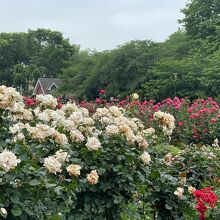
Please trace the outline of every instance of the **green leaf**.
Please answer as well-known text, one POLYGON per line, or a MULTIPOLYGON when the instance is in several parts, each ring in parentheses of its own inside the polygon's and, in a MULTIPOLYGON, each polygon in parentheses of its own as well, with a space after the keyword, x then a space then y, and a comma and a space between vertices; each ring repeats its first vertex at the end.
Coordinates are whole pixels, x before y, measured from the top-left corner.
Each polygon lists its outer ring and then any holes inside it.
POLYGON ((168 204, 166 204, 165 207, 166 209, 171 210, 172 210, 172 206, 168 204))
POLYGON ((34 215, 34 212, 28 207, 27 208, 26 206, 25 211, 28 215, 34 215))
POLYGON ((106 171, 106 169, 101 167, 99 168, 97 169, 99 170, 97 170, 100 175, 104 174, 106 171))
POLYGON ((57 215, 59 214, 52 216, 50 220, 61 220, 61 218, 62 220, 61 215, 57 215))
POLYGON ((29 185, 34 186, 42 184, 41 183, 39 180, 35 179, 33 181, 32 179, 29 183, 29 185))
POLYGON ((20 200, 18 196, 16 195, 12 195, 14 196, 10 196, 10 200, 13 202, 11 203, 18 204, 20 203, 20 200))
POLYGON ((160 173, 157 171, 152 171, 149 175, 149 179, 151 180, 155 180, 159 178, 160 177, 160 173))
POLYGON ((22 214, 22 210, 19 205, 14 205, 11 211, 13 216, 20 216, 22 214))
POLYGON ((49 183, 45 183, 45 187, 47 188, 51 188, 57 186, 57 184, 49 183))

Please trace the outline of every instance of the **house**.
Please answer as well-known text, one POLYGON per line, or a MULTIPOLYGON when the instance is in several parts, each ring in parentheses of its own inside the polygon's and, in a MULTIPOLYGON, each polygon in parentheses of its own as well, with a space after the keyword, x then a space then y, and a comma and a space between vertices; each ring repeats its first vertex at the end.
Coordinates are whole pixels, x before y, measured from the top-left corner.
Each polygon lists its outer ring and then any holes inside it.
POLYGON ((60 79, 54 78, 39 78, 35 86, 33 91, 33 95, 38 95, 42 94, 45 95, 50 94, 60 85, 61 81, 60 79))

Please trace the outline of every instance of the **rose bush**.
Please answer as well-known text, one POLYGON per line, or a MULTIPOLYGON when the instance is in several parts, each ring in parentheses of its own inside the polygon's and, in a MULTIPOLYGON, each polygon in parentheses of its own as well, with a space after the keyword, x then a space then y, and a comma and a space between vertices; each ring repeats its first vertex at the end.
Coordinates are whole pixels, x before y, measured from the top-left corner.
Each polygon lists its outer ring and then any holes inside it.
MULTIPOLYGON (((191 104, 183 99, 165 100, 161 103, 153 104, 152 101, 140 103, 138 95, 134 93, 131 97, 121 101, 113 99, 109 104, 105 99, 105 92, 100 90, 101 96, 97 104, 85 102, 79 104, 71 103, 60 103, 61 98, 55 98, 51 95, 43 96, 38 96, 34 99, 24 98, 12 88, 0 86, 0 183, 1 187, 0 212, 1 218, 12 219, 49 219, 53 220, 90 219, 194 219, 199 216, 195 209, 202 211, 202 204, 196 207, 194 192, 206 187, 212 186, 218 198, 220 173, 219 164, 220 153, 218 142, 218 120, 219 108, 217 103, 210 99, 206 100, 198 100, 191 104)), ((220 215, 218 204, 216 199, 214 211, 206 210, 206 216, 211 219, 218 219, 220 215)))
POLYGON ((174 99, 168 98, 159 102, 155 104, 153 100, 143 101, 139 101, 138 98, 139 98, 137 94, 132 94, 131 97, 127 97, 123 100, 112 98, 109 102, 101 96, 98 103, 93 102, 89 102, 83 101, 79 104, 87 109, 92 112, 97 108, 101 106, 109 106, 113 105, 116 106, 121 107, 133 116, 137 117, 147 124, 148 127, 153 127, 158 124, 154 123, 153 119, 155 112, 161 111, 173 115, 175 119, 175 129, 172 134, 172 143, 181 142, 189 144, 194 143, 210 144, 211 145, 214 140, 220 138, 220 111, 219 104, 210 97, 206 99, 199 99, 192 101, 186 98, 181 98, 175 97, 174 99), (132 97, 135 96, 135 99, 132 97))
POLYGON ((2 217, 10 219, 118 219, 121 212, 121 205, 127 203, 133 199, 132 194, 137 191, 136 183, 144 182, 144 178, 149 171, 148 165, 152 159, 146 150, 147 146, 145 127, 139 119, 128 117, 123 110, 115 106, 98 108, 94 114, 89 114, 87 109, 79 107, 73 103, 68 103, 58 107, 57 99, 50 96, 37 96, 36 100, 29 105, 25 105, 20 94, 13 89, 2 86, 0 90, 1 127, 0 166, 1 190, 0 207, 2 207, 2 217))

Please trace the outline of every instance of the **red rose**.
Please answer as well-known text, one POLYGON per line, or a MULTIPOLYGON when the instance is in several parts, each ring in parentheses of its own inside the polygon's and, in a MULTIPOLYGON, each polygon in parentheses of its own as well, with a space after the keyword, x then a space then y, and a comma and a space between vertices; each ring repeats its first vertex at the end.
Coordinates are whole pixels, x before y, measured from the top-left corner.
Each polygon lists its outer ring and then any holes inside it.
POLYGON ((99 94, 103 95, 104 94, 107 92, 103 89, 100 89, 99 92, 99 94))

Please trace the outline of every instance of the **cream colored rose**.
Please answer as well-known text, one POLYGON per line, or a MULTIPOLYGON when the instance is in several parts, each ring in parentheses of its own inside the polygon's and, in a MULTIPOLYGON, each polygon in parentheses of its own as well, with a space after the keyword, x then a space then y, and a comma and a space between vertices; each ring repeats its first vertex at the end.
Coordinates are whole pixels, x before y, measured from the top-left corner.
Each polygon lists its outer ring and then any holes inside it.
POLYGON ((106 134, 110 136, 115 135, 117 135, 119 132, 119 130, 117 126, 113 125, 108 125, 106 128, 106 134))
POLYGON ((89 138, 88 139, 86 145, 87 149, 92 151, 93 150, 97 150, 102 147, 100 142, 99 141, 96 137, 91 137, 89 138))
POLYGON ((145 151, 144 151, 142 155, 141 154, 140 158, 144 164, 144 165, 148 165, 150 163, 151 159, 150 155, 145 151))
POLYGON ((115 106, 111 106, 110 108, 109 106, 109 111, 112 116, 117 117, 122 116, 122 113, 123 109, 121 108, 119 108, 115 106))
POLYGON ((13 108, 13 107, 16 103, 17 102, 22 102, 23 99, 21 95, 13 88, 12 87, 0 86, 0 109, 13 108))
POLYGON ((140 134, 136 135, 136 140, 139 146, 142 150, 144 150, 148 147, 148 143, 144 137, 140 134))
POLYGON ((78 111, 77 111, 75 112, 74 112, 70 115, 68 119, 74 122, 74 124, 79 125, 83 122, 83 116, 82 112, 78 111))
POLYGON ((107 125, 111 123, 111 118, 107 117, 102 117, 101 119, 100 117, 100 122, 105 125, 107 125))
POLYGON ((215 147, 219 147, 219 142, 217 138, 215 139, 214 140, 212 146, 215 147))
POLYGON ((89 111, 85 108, 81 107, 83 108, 80 108, 81 111, 84 117, 89 117, 89 111))
POLYGON ((10 112, 11 111, 15 113, 22 113, 23 112, 25 108, 25 104, 22 102, 17 102, 10 108, 10 112))
POLYGON ((94 185, 98 183, 99 177, 99 176, 96 170, 93 170, 90 172, 91 173, 86 175, 87 179, 87 181, 90 183, 88 184, 94 185))
POLYGON ((69 157, 70 157, 67 152, 66 152, 61 149, 55 153, 55 156, 57 160, 61 163, 68 162, 69 161, 69 157))
POLYGON ((61 110, 65 112, 65 114, 69 115, 70 114, 74 112, 79 110, 76 104, 74 103, 68 103, 64 105, 63 105, 61 109, 61 110))
POLYGON ((187 178, 186 177, 182 177, 179 181, 178 184, 183 185, 185 185, 187 181, 187 178))
POLYGON ((1 216, 5 218, 7 216, 7 212, 5 208, 1 207, 3 208, 0 208, 0 212, 1 216))
POLYGON ((123 134, 123 133, 127 133, 132 132, 132 130, 128 125, 124 123, 120 123, 118 126, 119 130, 119 132, 123 134))
POLYGON ((70 132, 70 137, 72 141, 81 142, 83 142, 85 138, 82 133, 81 131, 75 129, 71 131, 70 132))
POLYGON ((192 194, 193 193, 196 191, 196 188, 191 186, 188 187, 188 192, 192 194))
POLYGON ((174 193, 177 197, 181 199, 183 196, 184 190, 185 189, 181 187, 177 187, 177 189, 174 193))
POLYGON ((68 120, 65 120, 61 123, 63 123, 62 126, 63 126, 65 130, 70 131, 73 129, 76 129, 76 126, 73 121, 66 119, 68 120))
POLYGON ((140 96, 136 93, 133 93, 131 96, 131 97, 133 100, 137 100, 139 97, 140 96))
POLYGON ((41 107, 49 107, 54 108, 56 107, 58 103, 56 98, 55 98, 51 95, 37 95, 36 100, 39 104, 41 107))
POLYGON ((155 134, 155 129, 151 127, 145 130, 143 130, 143 134, 147 136, 151 136, 151 135, 155 134))
POLYGON ((92 126, 96 123, 95 122, 92 118, 88 117, 83 119, 83 124, 87 126, 92 126))
POLYGON ((110 117, 111 116, 109 112, 109 109, 108 109, 104 107, 105 108, 97 108, 97 109, 94 115, 93 116, 94 119, 96 120, 102 117, 110 117))
POLYGON ((0 155, 0 167, 7 172, 15 168, 21 161, 20 159, 17 159, 16 155, 10 151, 9 151, 5 149, 0 155))
POLYGON ((13 140, 14 142, 21 141, 25 139, 25 137, 23 133, 18 133, 18 134, 14 136, 13 140))
POLYGON ((57 159, 55 156, 50 156, 46 158, 45 157, 44 164, 44 165, 50 173, 54 173, 55 174, 57 173, 61 173, 62 169, 61 171, 61 164, 57 159))
POLYGON ((174 158, 171 153, 169 153, 165 155, 163 159, 163 161, 167 166, 171 166, 172 164, 172 162, 174 158))
POLYGON ((156 120, 161 128, 163 129, 164 134, 169 135, 171 135, 173 130, 175 127, 175 118, 171 114, 159 111, 158 111, 154 113, 154 120, 156 120))
POLYGON ((129 144, 131 144, 135 142, 136 141, 136 137, 131 129, 130 131, 125 133, 124 135, 129 144))
POLYGON ((37 114, 38 119, 44 122, 48 122, 52 119, 51 118, 47 111, 42 111, 44 112, 40 112, 36 114, 35 112, 36 116, 37 114))
POLYGON ((15 134, 21 132, 22 130, 25 126, 24 124, 19 122, 19 123, 12 125, 14 126, 9 127, 9 129, 10 133, 15 134))
POLYGON ((60 145, 62 146, 68 144, 68 140, 65 134, 57 132, 56 131, 55 138, 55 142, 60 145))
POLYGON ((80 174, 81 166, 80 166, 76 164, 72 164, 70 165, 66 168, 66 169, 69 174, 69 175, 74 176, 79 176, 80 174))
POLYGON ((35 139, 41 141, 45 139, 45 132, 42 130, 36 127, 27 127, 27 130, 33 139, 35 139))

